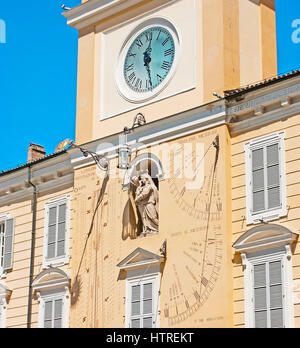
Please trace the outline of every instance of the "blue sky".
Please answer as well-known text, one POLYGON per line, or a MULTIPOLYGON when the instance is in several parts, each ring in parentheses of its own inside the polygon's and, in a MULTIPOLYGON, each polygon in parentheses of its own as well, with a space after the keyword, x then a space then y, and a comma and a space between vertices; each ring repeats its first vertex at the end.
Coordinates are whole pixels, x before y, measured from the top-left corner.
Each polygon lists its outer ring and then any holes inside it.
MULTIPOLYGON (((77 41, 78 35, 76 30, 67 26, 65 18, 61 14, 61 6, 64 1, 69 8, 80 4, 80 0, 14 1, 6 1, 0 0, 0 108, 1 126, 0 147, 1 151, 0 160, 0 170, 12 168, 20 164, 26 163, 27 157, 27 149, 30 142, 38 143, 44 146, 48 154, 53 153, 57 144, 66 138, 75 138, 75 133, 77 66, 77 41), (5 43, 3 43, 3 22, 6 28, 5 43)), ((276 0, 277 12, 278 58, 278 72, 281 74, 300 67, 300 0, 276 0)))
MULTIPOLYGON (((75 128, 76 101, 77 59, 77 47, 78 31, 66 25, 66 20, 62 15, 61 3, 65 0, 30 1, 6 1, 0 0, 0 18, 6 23, 6 44, 0 44, 0 108, 1 126, 0 147, 1 151, 0 160, 0 170, 12 168, 27 161, 27 149, 31 141, 45 146, 47 154, 53 153, 57 144, 66 138, 74 138, 75 128)), ((66 6, 73 7, 80 4, 80 0, 66 0, 66 6)))

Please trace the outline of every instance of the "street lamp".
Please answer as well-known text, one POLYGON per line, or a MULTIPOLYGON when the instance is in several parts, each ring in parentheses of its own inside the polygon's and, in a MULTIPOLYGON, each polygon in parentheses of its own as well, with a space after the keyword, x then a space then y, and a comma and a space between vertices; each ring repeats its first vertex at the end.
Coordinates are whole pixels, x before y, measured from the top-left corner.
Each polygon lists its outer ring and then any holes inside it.
POLYGON ((120 145, 118 152, 118 168, 121 169, 126 170, 129 168, 131 152, 130 146, 127 143, 127 135, 133 132, 135 128, 143 125, 146 124, 146 120, 143 114, 142 113, 138 113, 135 117, 131 128, 127 127, 126 126, 123 130, 124 138, 124 144, 120 145))
POLYGON ((129 166, 130 160, 131 150, 128 144, 124 143, 126 144, 121 145, 118 151, 118 168, 120 169, 127 170, 129 166))

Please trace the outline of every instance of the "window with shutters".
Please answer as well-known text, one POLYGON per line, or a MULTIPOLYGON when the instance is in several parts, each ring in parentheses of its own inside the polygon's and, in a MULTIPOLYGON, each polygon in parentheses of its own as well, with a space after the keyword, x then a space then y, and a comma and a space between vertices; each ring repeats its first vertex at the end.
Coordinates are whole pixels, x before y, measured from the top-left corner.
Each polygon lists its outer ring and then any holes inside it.
POLYGON ((136 280, 127 280, 127 296, 126 300, 127 304, 126 317, 126 327, 133 328, 153 328, 157 327, 158 315, 158 296, 159 298, 158 289, 158 276, 149 277, 143 278, 136 280))
POLYGON ((69 235, 70 203, 70 198, 69 196, 47 203, 46 206, 45 231, 44 256, 44 267, 63 265, 69 262, 69 235))
POLYGON ((282 263, 280 259, 279 261, 265 262, 253 265, 254 293, 254 308, 255 328, 281 328, 284 326, 283 319, 283 302, 282 279, 282 263))
POLYGON ((13 265, 13 253, 14 231, 14 219, 10 218, 7 216, 6 218, 0 219, 0 277, 5 277, 7 271, 11 270, 13 265))
POLYGON ((39 328, 68 328, 69 303, 68 296, 64 290, 57 289, 56 291, 41 292, 39 295, 39 328))
POLYGON ((130 328, 152 328, 153 320, 153 282, 140 282, 135 285, 131 285, 131 307, 130 328))
POLYGON ((246 183, 247 205, 247 224, 271 221, 287 214, 286 204, 285 163, 284 148, 284 132, 277 133, 261 138, 253 140, 245 144, 246 162, 246 183))
POLYGON ((160 295, 161 263, 165 261, 165 258, 163 254, 158 255, 141 248, 137 248, 117 265, 123 274, 121 278, 126 279, 125 313, 125 328, 158 328, 160 321, 159 301, 160 295))
POLYGON ((234 242, 233 247, 236 251, 235 257, 239 255, 240 262, 243 268, 244 280, 244 296, 245 326, 248 328, 277 328, 284 327, 289 328, 294 326, 293 269, 293 256, 294 246, 297 242, 299 234, 283 226, 275 224, 261 224, 251 228, 250 230, 244 233, 234 242))
POLYGON ((43 312, 43 328, 63 328, 63 310, 64 302, 63 295, 59 297, 45 298, 43 302, 44 311, 43 312))
POLYGON ((290 289, 290 284, 291 280, 289 274, 287 259, 285 253, 277 253, 255 258, 249 258, 247 262, 248 276, 245 280, 245 290, 249 297, 247 301, 250 308, 246 308, 246 313, 248 310, 248 327, 261 328, 281 328, 290 327, 290 322, 291 301, 292 295, 290 289))
POLYGON ((59 268, 49 268, 44 270, 34 279, 32 284, 33 294, 33 298, 38 301, 39 307, 39 315, 38 324, 39 328, 65 328, 69 327, 70 290, 71 279, 69 275, 59 268))

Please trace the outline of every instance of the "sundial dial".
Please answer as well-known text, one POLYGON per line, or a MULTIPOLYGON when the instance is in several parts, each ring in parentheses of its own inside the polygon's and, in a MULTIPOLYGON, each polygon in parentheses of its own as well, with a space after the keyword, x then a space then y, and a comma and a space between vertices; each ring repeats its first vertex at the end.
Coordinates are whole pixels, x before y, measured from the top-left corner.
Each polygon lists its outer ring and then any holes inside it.
MULTIPOLYGON (((216 132, 205 139, 205 154, 202 159, 204 168, 201 188, 195 189, 187 189, 186 180, 176 178, 176 172, 173 178, 168 180, 169 190, 172 199, 176 206, 176 214, 183 221, 186 228, 177 231, 171 230, 168 239, 168 270, 173 276, 164 291, 168 293, 162 306, 162 318, 165 318, 170 326, 182 323, 197 312, 201 313, 201 309, 214 292, 215 287, 219 280, 224 256, 224 229, 222 225, 223 221, 223 207, 220 189, 222 180, 219 165, 220 149, 216 132), (176 245, 175 251, 172 245, 176 245), (208 138, 212 141, 207 142, 208 138)), ((195 136, 188 140, 196 142, 200 140, 195 136)))

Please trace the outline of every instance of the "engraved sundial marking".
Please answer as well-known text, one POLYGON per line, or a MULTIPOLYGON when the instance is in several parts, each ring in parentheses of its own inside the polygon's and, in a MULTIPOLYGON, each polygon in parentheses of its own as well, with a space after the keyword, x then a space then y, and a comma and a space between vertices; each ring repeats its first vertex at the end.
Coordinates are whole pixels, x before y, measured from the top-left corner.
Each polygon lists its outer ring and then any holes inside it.
MULTIPOLYGON (((180 168, 174 171, 175 178, 168 181, 171 195, 174 199, 174 202, 181 211, 196 227, 185 230, 172 233, 171 238, 180 238, 180 255, 177 255, 171 266, 177 287, 177 293, 174 292, 174 284, 170 285, 169 294, 169 299, 165 302, 162 314, 168 321, 170 326, 178 324, 186 320, 200 310, 212 293, 219 278, 222 265, 224 247, 222 230, 223 208, 221 201, 219 176, 218 171, 218 149, 211 148, 207 153, 205 160, 205 170, 206 172, 202 188, 198 190, 188 190, 186 189, 184 180, 176 180, 181 174, 180 168)), ((195 136, 187 140, 192 141, 196 141, 203 136, 195 136)), ((186 156, 185 160, 193 160, 194 154, 190 156, 186 156)), ((210 137, 217 133, 209 132, 210 137)), ((174 155, 174 158, 178 155, 177 151, 174 155)))

